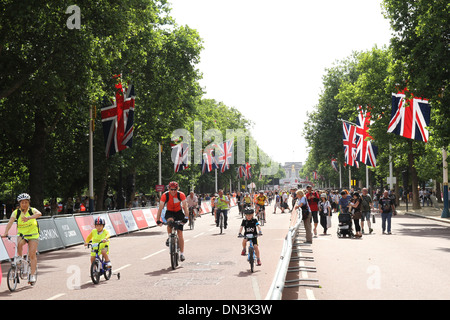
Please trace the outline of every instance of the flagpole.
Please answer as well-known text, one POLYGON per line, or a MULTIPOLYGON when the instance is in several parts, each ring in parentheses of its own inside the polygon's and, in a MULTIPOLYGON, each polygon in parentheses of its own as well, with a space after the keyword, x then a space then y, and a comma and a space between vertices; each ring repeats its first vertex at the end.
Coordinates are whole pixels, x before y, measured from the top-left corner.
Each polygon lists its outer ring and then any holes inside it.
MULTIPOLYGON (((161 143, 158 143, 158 166, 159 164, 158 171, 158 184, 161 185, 162 183, 162 173, 161 168, 162 164, 161 157, 161 147, 162 149, 161 143)), ((161 192, 159 192, 159 196, 161 197, 161 192)))
POLYGON ((443 166, 443 195, 444 205, 443 210, 441 216, 441 218, 448 218, 449 216, 449 207, 448 202, 449 202, 448 181, 448 171, 447 156, 447 152, 445 146, 442 150, 443 166))
POLYGON ((217 167, 215 170, 215 191, 217 194, 218 190, 217 177, 217 167))
POLYGON ((91 104, 89 113, 90 113, 89 137, 89 212, 93 212, 94 210, 94 197, 93 176, 93 125, 94 127, 93 110, 92 106, 91 104))
POLYGON ((342 174, 341 170, 342 166, 339 164, 339 187, 341 191, 342 188, 342 174))

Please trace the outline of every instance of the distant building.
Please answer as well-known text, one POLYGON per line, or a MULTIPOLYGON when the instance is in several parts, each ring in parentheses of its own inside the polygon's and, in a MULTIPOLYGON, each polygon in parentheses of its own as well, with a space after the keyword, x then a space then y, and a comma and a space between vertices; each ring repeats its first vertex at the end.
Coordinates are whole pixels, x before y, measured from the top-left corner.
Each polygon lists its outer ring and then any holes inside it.
POLYGON ((303 167, 302 162, 286 162, 282 167, 285 171, 285 178, 281 179, 280 180, 280 188, 283 189, 297 188, 298 184, 300 184, 301 180, 299 176, 299 170, 303 167))

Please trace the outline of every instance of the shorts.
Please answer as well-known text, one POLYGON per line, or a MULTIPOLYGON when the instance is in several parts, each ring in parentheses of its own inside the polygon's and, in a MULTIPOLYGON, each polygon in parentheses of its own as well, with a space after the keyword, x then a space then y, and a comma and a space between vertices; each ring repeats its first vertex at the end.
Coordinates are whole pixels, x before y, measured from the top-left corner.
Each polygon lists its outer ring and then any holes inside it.
POLYGON ((362 216, 361 220, 364 221, 367 219, 367 221, 370 221, 370 216, 371 212, 369 211, 362 211, 362 216))
MULTIPOLYGON (((186 218, 183 212, 184 211, 178 211, 176 212, 167 210, 165 214, 165 219, 166 221, 170 219, 168 218, 172 218, 175 221, 181 221, 186 218)), ((176 227, 177 230, 183 231, 183 227, 184 225, 177 224, 176 227)))
MULTIPOLYGON (((252 239, 254 247, 256 245, 257 247, 258 243, 258 238, 257 237, 253 237, 252 239)), ((248 242, 248 239, 244 239, 247 240, 248 242)))
POLYGON ((314 223, 318 223, 319 222, 318 219, 318 211, 311 211, 312 215, 312 219, 314 223))
MULTIPOLYGON (((99 243, 99 253, 98 251, 99 257, 102 253, 103 249, 107 248, 106 249, 106 254, 109 254, 109 241, 105 243, 99 243)), ((95 251, 93 249, 91 252, 91 257, 95 257, 96 255, 95 251)))

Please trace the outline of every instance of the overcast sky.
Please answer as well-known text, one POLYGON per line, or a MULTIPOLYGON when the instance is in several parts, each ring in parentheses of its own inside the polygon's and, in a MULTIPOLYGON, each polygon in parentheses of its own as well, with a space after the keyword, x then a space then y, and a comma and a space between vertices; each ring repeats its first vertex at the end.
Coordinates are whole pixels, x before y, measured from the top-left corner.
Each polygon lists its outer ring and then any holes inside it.
POLYGON ((236 108, 248 119, 255 123, 251 131, 259 146, 263 150, 274 160, 281 163, 293 161, 305 162, 307 157, 307 144, 302 134, 306 119, 306 112, 314 109, 318 102, 322 88, 322 78, 325 73, 325 69, 331 67, 335 61, 348 57, 354 51, 370 50, 374 45, 388 45, 391 34, 389 23, 382 15, 381 0, 276 0, 170 0, 172 9, 171 15, 179 25, 186 25, 197 30, 204 42, 204 49, 201 54, 201 61, 198 67, 203 74, 203 79, 199 82, 206 92, 206 97, 236 108))

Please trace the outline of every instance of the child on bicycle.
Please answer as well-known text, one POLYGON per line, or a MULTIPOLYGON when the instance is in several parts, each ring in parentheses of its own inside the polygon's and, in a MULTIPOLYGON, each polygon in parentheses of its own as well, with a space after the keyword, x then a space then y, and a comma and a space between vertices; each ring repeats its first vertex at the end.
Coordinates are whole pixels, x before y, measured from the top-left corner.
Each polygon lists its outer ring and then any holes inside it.
MULTIPOLYGON (((111 264, 109 256, 110 234, 108 230, 104 229, 105 225, 105 220, 99 217, 94 220, 95 227, 87 237, 86 239, 85 246, 92 240, 93 243, 99 243, 99 251, 102 255, 105 261, 108 268, 111 268, 111 264)), ((91 265, 94 260, 96 255, 95 251, 91 251, 91 265)))
MULTIPOLYGON (((258 220, 253 217, 254 210, 250 208, 246 208, 244 211, 245 217, 242 222, 239 231, 239 236, 242 236, 242 232, 244 229, 244 237, 249 234, 253 234, 253 244, 257 258, 257 265, 261 267, 260 253, 258 243, 256 236, 257 234, 257 230, 259 231, 259 235, 262 235, 261 227, 260 226, 258 220)), ((242 244, 243 249, 241 253, 242 257, 246 255, 246 250, 247 238, 244 238, 242 244)))

